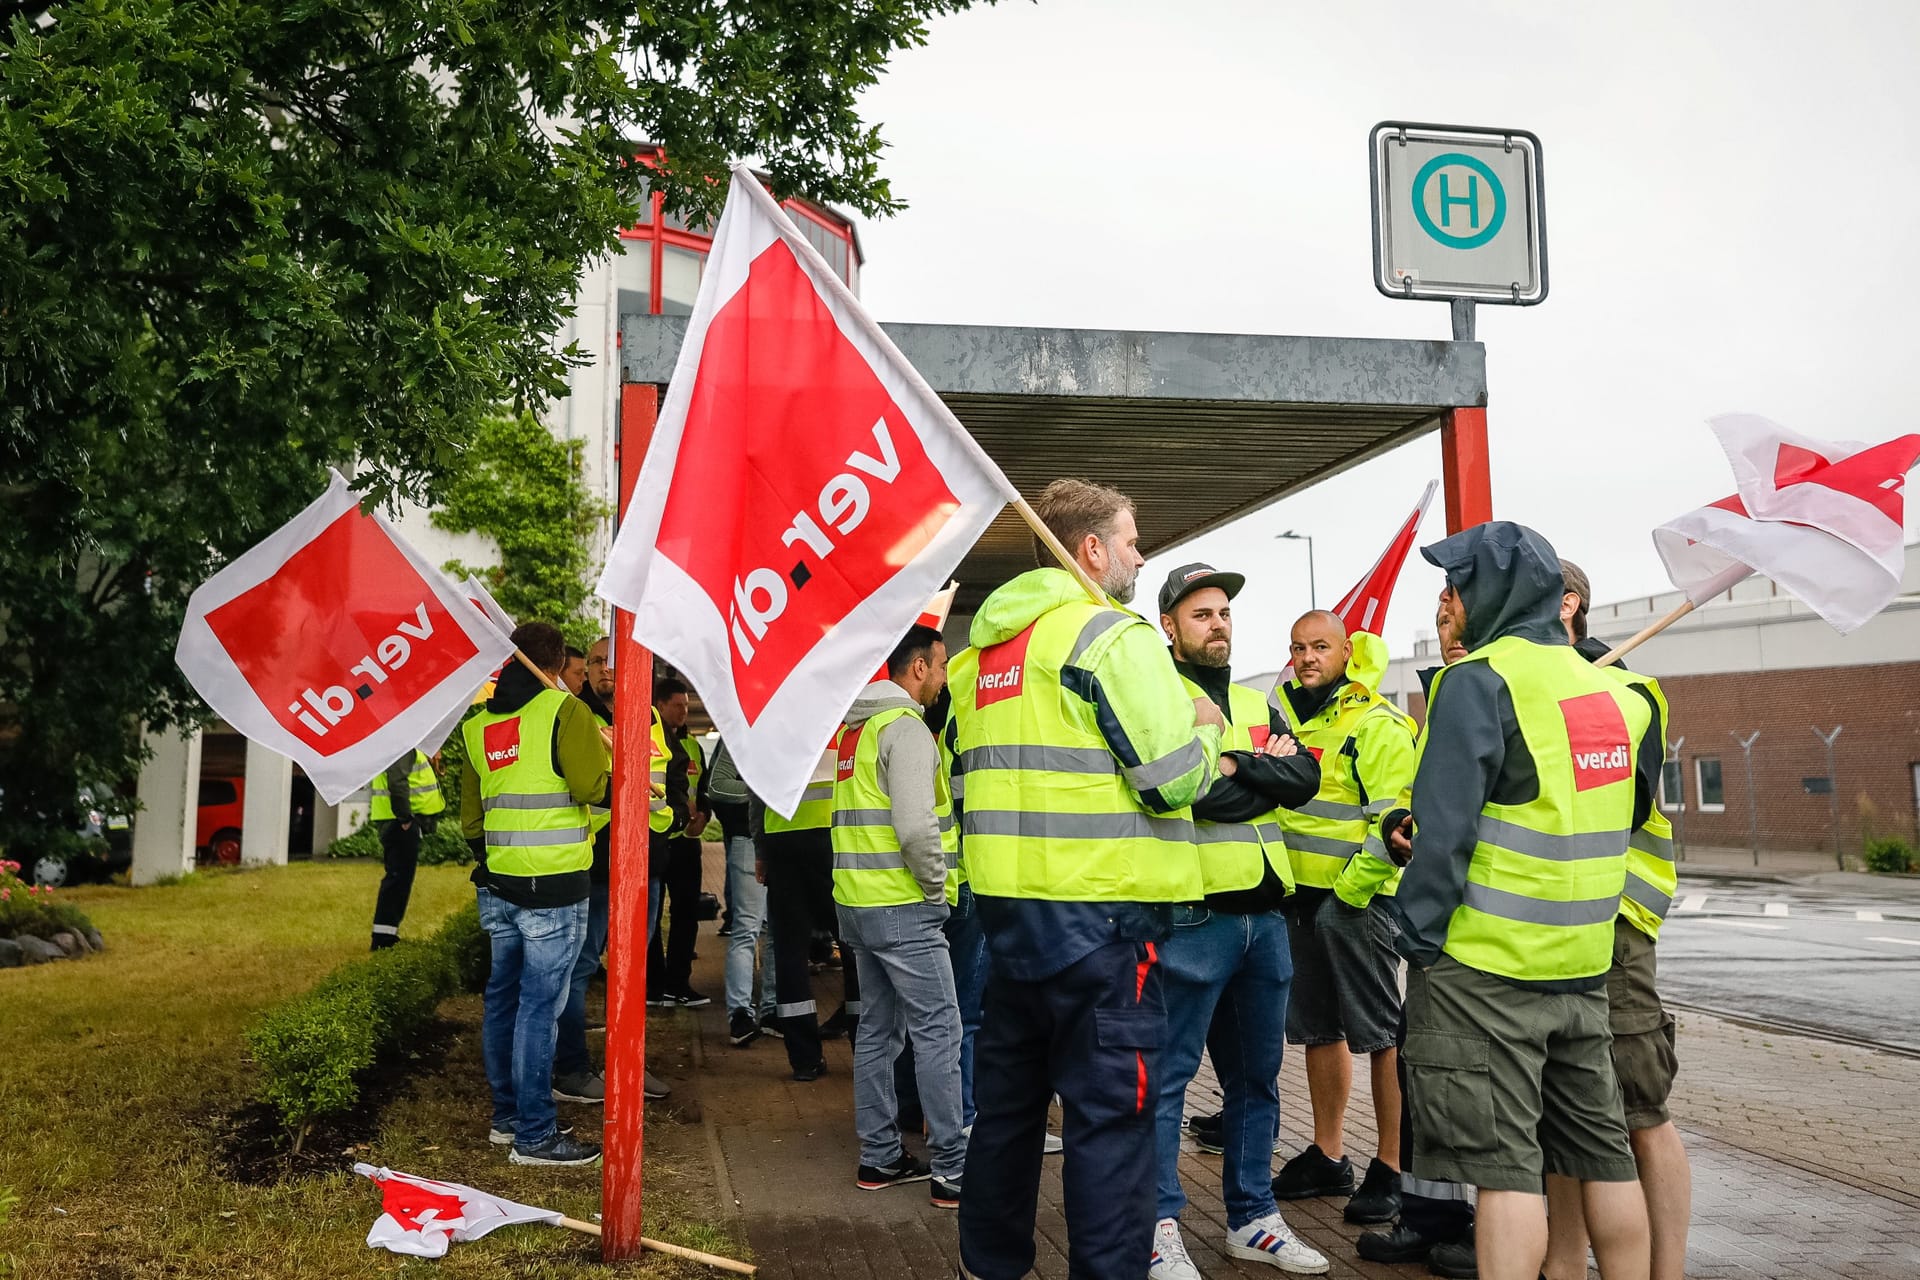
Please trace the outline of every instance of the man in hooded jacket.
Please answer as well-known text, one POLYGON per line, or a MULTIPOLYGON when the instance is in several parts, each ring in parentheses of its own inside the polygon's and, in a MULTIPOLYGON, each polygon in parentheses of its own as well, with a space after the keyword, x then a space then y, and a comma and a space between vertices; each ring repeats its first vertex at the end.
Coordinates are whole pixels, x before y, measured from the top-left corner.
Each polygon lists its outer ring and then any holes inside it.
POLYGON ((1559 617, 1564 584, 1557 554, 1545 538, 1524 526, 1492 521, 1421 550, 1448 578, 1442 600, 1470 652, 1435 679, 1411 815, 1389 814, 1384 830, 1411 828, 1412 857, 1398 894, 1386 904, 1400 925, 1399 949, 1410 962, 1406 1046, 1416 1175, 1477 1185, 1479 1269, 1488 1280, 1532 1280, 1546 1253, 1546 1215, 1539 1191, 1547 1171, 1579 1179, 1596 1257, 1606 1280, 1641 1280, 1648 1275, 1648 1225, 1609 1049, 1606 980, 1630 834, 1653 807, 1662 755, 1644 699, 1573 651, 1559 617))

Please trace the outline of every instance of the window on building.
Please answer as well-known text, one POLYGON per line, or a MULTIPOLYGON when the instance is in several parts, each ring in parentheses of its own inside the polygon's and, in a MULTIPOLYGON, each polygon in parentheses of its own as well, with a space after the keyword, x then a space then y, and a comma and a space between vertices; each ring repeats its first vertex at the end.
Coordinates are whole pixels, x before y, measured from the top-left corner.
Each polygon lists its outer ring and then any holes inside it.
POLYGON ((1666 760, 1663 765, 1660 792, 1660 803, 1662 810, 1675 811, 1683 809, 1685 805, 1684 772, 1681 762, 1677 760, 1666 760))
POLYGON ((614 263, 618 296, 620 314, 647 314, 650 309, 651 279, 651 241, 646 239, 622 238, 621 243, 622 254, 614 263))
POLYGON ((661 314, 679 316, 690 315, 696 297, 706 258, 704 253, 667 244, 663 251, 661 291, 661 314))
POLYGON ((1697 808, 1703 812, 1719 812, 1725 809, 1721 761, 1717 758, 1697 757, 1695 761, 1695 777, 1697 793, 1697 808))

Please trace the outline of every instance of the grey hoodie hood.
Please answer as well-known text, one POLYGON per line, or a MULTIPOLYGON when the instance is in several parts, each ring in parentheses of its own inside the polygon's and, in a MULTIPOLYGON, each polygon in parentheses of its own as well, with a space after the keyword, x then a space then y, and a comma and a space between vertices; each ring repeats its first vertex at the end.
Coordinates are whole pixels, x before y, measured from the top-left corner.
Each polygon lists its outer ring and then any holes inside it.
POLYGON ((851 726, 862 724, 884 710, 895 707, 905 707, 920 716, 923 710, 901 686, 889 679, 873 681, 860 692, 844 717, 844 723, 851 726))
POLYGON ((1420 550, 1426 561, 1441 569, 1466 608, 1466 625, 1462 640, 1469 652, 1508 635, 1540 644, 1567 644, 1569 639, 1558 615, 1565 588, 1558 555, 1544 536, 1525 526, 1501 520, 1477 525, 1420 550))

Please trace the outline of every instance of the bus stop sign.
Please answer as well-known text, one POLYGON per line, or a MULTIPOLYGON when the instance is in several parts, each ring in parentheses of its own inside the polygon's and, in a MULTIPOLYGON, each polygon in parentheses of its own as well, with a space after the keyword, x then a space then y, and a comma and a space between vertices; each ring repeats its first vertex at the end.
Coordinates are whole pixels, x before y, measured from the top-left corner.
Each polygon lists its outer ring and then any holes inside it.
POLYGON ((1548 285, 1541 147, 1535 135, 1520 130, 1446 126, 1389 121, 1376 125, 1370 134, 1375 284, 1384 295, 1413 299, 1466 299, 1495 304, 1532 305, 1545 299, 1548 285))

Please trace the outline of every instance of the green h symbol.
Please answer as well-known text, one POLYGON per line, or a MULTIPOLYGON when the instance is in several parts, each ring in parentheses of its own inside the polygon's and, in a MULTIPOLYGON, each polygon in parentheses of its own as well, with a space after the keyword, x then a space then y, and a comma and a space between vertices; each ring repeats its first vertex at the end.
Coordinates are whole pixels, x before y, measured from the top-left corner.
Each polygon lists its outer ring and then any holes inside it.
POLYGON ((1463 205, 1467 207, 1471 229, 1478 230, 1480 226, 1478 214, 1478 175, 1468 174, 1469 183, 1466 196, 1459 197, 1451 196, 1447 174, 1443 171, 1439 176, 1439 188, 1440 220, 1442 224, 1451 227, 1450 210, 1453 205, 1463 205))

